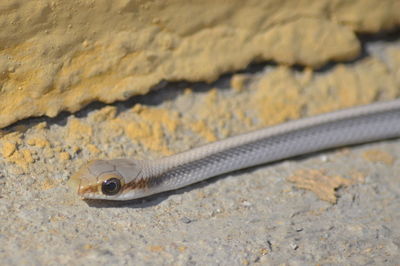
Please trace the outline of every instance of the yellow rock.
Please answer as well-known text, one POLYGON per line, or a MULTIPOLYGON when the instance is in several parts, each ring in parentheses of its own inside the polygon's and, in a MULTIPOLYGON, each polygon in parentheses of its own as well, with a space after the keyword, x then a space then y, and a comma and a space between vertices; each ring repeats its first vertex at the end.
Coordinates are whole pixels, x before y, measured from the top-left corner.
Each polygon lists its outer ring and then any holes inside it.
POLYGON ((46 139, 39 137, 37 138, 31 138, 26 141, 28 145, 33 146, 35 146, 41 148, 50 146, 50 144, 46 139))
POLYGON ((67 125, 68 127, 68 139, 73 140, 85 139, 89 139, 93 134, 93 130, 91 126, 87 124, 81 122, 79 119, 75 118, 70 118, 67 125))
POLYGON ((244 89, 246 85, 246 83, 249 79, 250 78, 248 75, 244 74, 236 74, 234 75, 233 75, 230 82, 230 86, 237 91, 240 91, 244 89))
POLYGON ((114 0, 112 6, 106 1, 81 1, 78 10, 74 1, 47 0, 9 2, 1 3, 0 23, 2 27, 0 34, 0 129, 26 117, 46 115, 54 118, 61 110, 76 111, 91 102, 99 100, 108 103, 148 92, 150 88, 164 81, 186 80, 191 81, 213 81, 221 74, 243 68, 255 60, 272 60, 285 64, 301 64, 311 67, 318 67, 332 60, 350 60, 359 54, 361 48, 354 32, 374 32, 391 29, 400 24, 400 1, 394 0, 356 0, 352 1, 342 0, 325 1, 317 0, 288 1, 276 0, 229 1, 215 0, 204 0, 201 4, 183 0, 151 1, 114 0))
POLYGON ((361 183, 363 179, 360 179, 358 175, 355 179, 348 179, 338 175, 334 176, 330 176, 326 174, 324 170, 310 169, 305 170, 300 170, 296 171, 294 175, 287 178, 287 180, 295 184, 299 188, 309 190, 313 192, 322 200, 327 201, 333 204, 337 202, 336 191, 340 186, 347 186, 358 183, 361 183))
POLYGON ((2 155, 7 158, 8 157, 10 157, 16 150, 16 144, 11 142, 7 142, 3 143, 2 151, 2 155))
POLYGON ((27 149, 24 149, 19 152, 21 152, 25 162, 29 164, 34 162, 34 159, 33 159, 31 151, 27 149))
POLYGON ((65 152, 61 152, 59 155, 59 157, 62 161, 66 161, 70 159, 70 157, 69 153, 65 152))
POLYGON ((363 151, 362 157, 367 160, 373 162, 379 162, 383 163, 387 165, 391 165, 394 163, 395 159, 390 153, 383 151, 375 149, 370 149, 364 152, 363 151))
POLYGON ((96 146, 92 144, 88 144, 87 147, 87 148, 91 154, 96 155, 100 153, 101 152, 96 146))

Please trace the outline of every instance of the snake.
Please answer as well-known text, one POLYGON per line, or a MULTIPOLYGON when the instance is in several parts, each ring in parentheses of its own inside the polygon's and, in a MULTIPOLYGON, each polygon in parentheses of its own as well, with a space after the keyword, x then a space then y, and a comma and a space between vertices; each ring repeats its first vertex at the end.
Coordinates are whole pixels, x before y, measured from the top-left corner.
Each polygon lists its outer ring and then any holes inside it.
POLYGON ((377 102, 290 121, 206 144, 186 151, 157 159, 141 160, 123 158, 107 160, 93 160, 85 163, 68 181, 82 199, 121 200, 130 200, 147 197, 159 193, 178 189, 210 178, 242 169, 330 149, 399 137, 400 133, 400 98, 394 100, 377 102))

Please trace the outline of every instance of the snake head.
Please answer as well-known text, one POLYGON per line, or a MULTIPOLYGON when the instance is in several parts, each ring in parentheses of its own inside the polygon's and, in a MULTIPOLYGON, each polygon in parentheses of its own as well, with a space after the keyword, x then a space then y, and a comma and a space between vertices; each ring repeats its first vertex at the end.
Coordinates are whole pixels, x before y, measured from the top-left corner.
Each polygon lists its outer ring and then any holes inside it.
POLYGON ((70 178, 68 182, 71 187, 77 190, 78 195, 85 199, 96 199, 119 200, 124 200, 126 197, 125 189, 129 188, 126 178, 128 176, 132 176, 135 172, 140 173, 140 172, 134 160, 116 159, 114 160, 95 160, 89 162, 83 166, 70 178))

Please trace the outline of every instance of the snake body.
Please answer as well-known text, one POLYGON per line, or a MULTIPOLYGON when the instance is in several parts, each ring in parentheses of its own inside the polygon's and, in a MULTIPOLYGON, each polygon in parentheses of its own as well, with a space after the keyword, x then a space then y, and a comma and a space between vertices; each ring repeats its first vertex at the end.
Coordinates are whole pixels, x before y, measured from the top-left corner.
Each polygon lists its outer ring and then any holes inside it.
POLYGON ((296 120, 218 141, 164 158, 152 160, 117 159, 111 160, 98 160, 92 161, 85 165, 71 178, 71 182, 77 186, 78 194, 86 199, 127 200, 144 197, 154 194, 179 188, 219 175, 237 170, 305 154, 337 147, 374 141, 400 136, 400 98, 392 101, 375 103, 296 120))

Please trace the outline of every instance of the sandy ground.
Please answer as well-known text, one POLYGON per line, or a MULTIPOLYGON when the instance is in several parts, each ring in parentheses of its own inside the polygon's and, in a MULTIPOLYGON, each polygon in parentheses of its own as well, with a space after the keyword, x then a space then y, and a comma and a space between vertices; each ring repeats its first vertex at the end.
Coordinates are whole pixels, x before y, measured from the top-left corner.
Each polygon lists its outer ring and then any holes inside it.
POLYGON ((185 265, 220 265, 277 264, 296 265, 319 264, 342 265, 396 265, 400 259, 400 141, 396 139, 324 152, 228 174, 176 191, 162 194, 146 199, 120 203, 82 201, 66 185, 67 178, 85 161, 95 157, 106 158, 124 157, 153 158, 177 152, 205 143, 271 124, 354 105, 398 97, 400 89, 398 76, 400 44, 398 34, 390 38, 378 37, 364 41, 365 55, 346 65, 333 65, 317 72, 271 65, 254 65, 243 72, 225 76, 212 84, 188 83, 174 83, 147 95, 110 105, 94 104, 74 115, 64 114, 52 119, 42 118, 25 120, 1 133, 0 182, 0 260, 2 265, 57 265, 61 264, 140 265, 168 264, 185 265))

